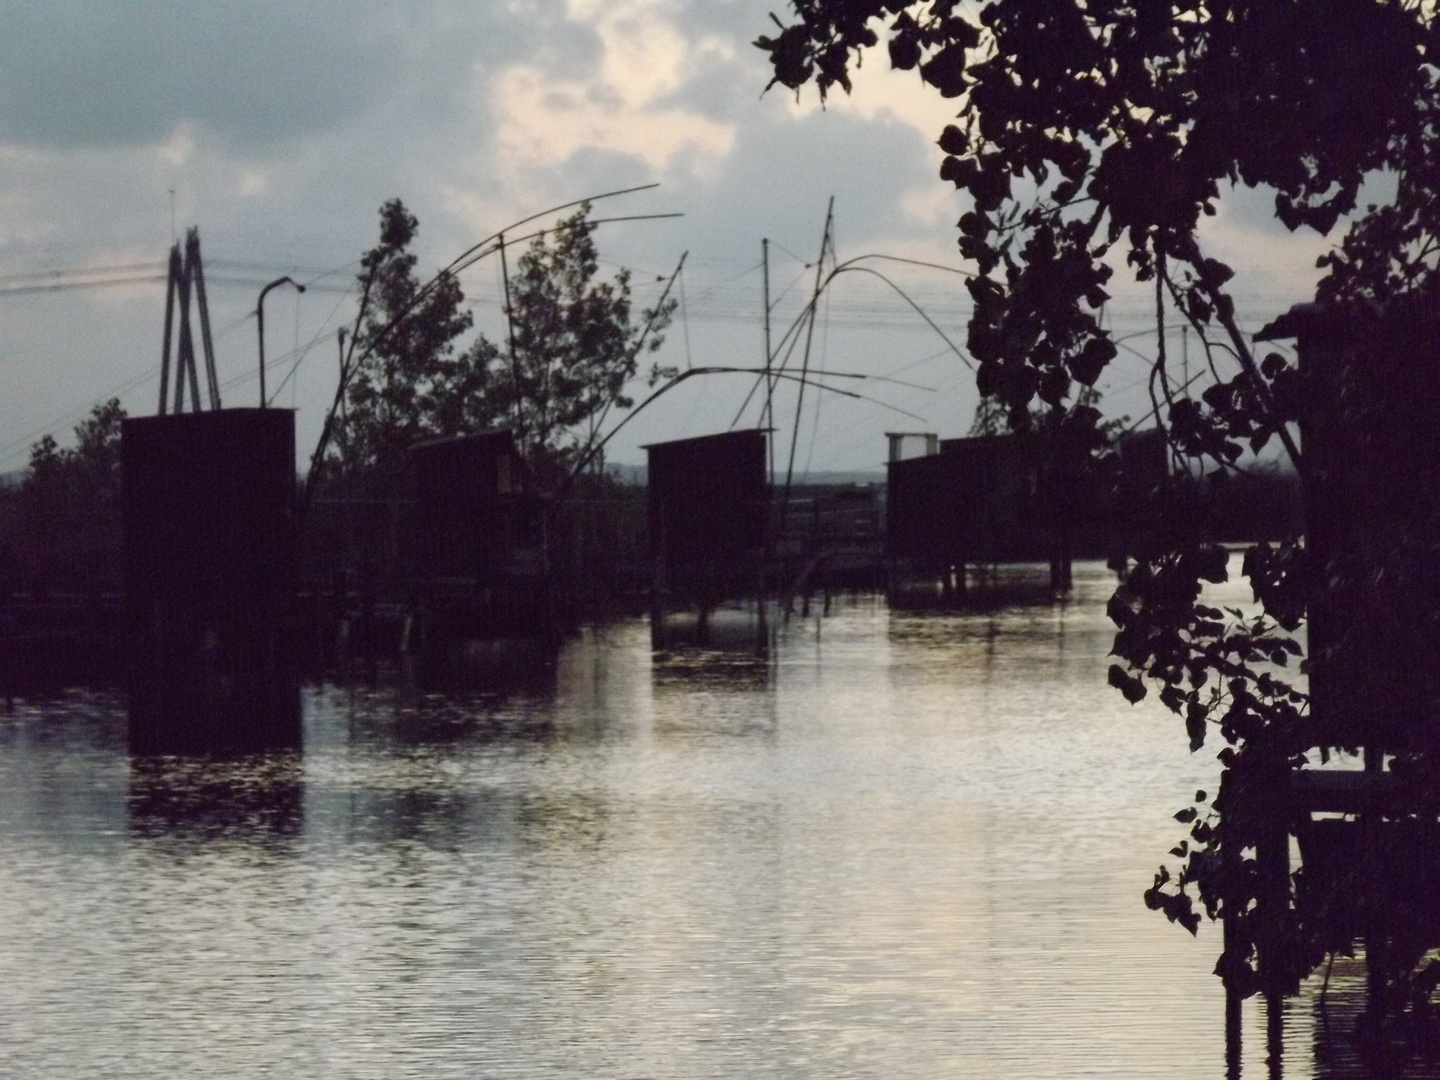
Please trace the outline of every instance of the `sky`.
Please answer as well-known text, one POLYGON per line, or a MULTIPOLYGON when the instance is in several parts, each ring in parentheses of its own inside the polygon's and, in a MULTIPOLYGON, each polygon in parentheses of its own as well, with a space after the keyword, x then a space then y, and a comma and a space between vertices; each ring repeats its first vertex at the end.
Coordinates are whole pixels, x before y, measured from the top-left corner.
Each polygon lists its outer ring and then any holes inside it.
MULTIPOLYGON (((955 110, 910 73, 890 72, 882 52, 868 57, 850 98, 764 91, 770 74, 753 38, 771 28, 772 0, 446 0, 193 3, 176 0, 11 0, 0 12, 0 473, 24 467, 30 444, 47 432, 62 440, 95 403, 117 395, 134 416, 156 411, 168 246, 191 225, 200 231, 224 404, 257 404, 256 294, 283 273, 307 284, 305 295, 277 288, 265 302, 267 385, 274 404, 296 409, 298 454, 308 459, 337 382, 336 329, 354 320, 359 255, 376 242, 380 204, 399 196, 419 219, 419 269, 432 272, 487 235, 549 207, 622 187, 659 186, 596 204, 596 216, 680 214, 684 217, 603 225, 596 235, 605 276, 630 267, 636 301, 652 301, 685 253, 678 315, 656 360, 676 367, 763 364, 761 238, 769 238, 773 333, 778 340, 808 298, 830 198, 838 258, 884 253, 960 269, 955 223, 967 204, 939 175, 938 135, 955 110)), ((931 328, 891 286, 871 274, 844 274, 826 292, 812 345, 811 369, 868 377, 841 381, 861 399, 808 390, 798 420, 793 389, 776 398, 781 455, 794 440, 796 472, 880 469, 889 430, 965 434, 977 399, 963 349, 969 305, 961 273, 886 263, 884 271, 940 328, 931 328)), ((1209 252, 1240 270, 1234 285, 1242 324, 1251 332, 1312 292, 1325 240, 1276 225, 1267 192, 1229 192, 1202 238, 1209 252)), ((607 447, 611 463, 642 463, 644 444, 758 423, 748 375, 697 377, 641 412, 607 447)), ((1101 381, 1106 411, 1140 420, 1150 407, 1143 378, 1156 344, 1155 313, 1140 288, 1115 287, 1105 314, 1126 348, 1101 381)), ((490 258, 461 277, 479 332, 503 337, 499 265, 490 258)))

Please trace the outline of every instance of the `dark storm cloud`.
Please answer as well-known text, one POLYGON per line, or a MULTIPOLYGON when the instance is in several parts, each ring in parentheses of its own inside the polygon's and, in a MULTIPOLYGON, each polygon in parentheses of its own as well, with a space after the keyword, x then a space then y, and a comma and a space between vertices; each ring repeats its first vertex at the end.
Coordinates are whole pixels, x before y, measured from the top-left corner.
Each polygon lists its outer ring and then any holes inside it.
POLYGON ((597 53, 592 36, 565 20, 557 4, 537 5, 517 19, 498 5, 396 4, 343 0, 301 4, 276 0, 220 4, 141 0, 121 4, 52 0, 46 3, 0 5, 0 142, 56 149, 151 144, 187 121, 237 147, 256 148, 330 130, 402 96, 443 110, 477 65, 531 51, 551 54, 557 62, 582 66, 597 53))

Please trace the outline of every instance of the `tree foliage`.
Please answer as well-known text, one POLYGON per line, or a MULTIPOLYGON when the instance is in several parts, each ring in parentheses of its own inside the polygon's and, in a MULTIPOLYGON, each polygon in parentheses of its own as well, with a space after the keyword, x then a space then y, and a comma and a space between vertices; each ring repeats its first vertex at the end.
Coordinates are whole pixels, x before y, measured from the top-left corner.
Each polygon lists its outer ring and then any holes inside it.
POLYGON ((121 481, 120 447, 122 422, 127 414, 117 398, 96 405, 74 429, 75 445, 63 447, 48 433, 31 446, 28 467, 18 489, 9 495, 2 547, 9 549, 4 561, 15 560, 20 573, 45 587, 87 588, 100 584, 118 585, 121 481))
MULTIPOLYGON (((1158 327, 1176 310, 1200 336, 1215 381, 1193 397, 1169 371, 1161 332, 1150 384, 1156 412, 1177 459, 1224 471, 1277 438, 1303 477, 1308 467, 1293 436, 1308 391, 1299 371, 1277 351, 1258 358, 1236 320, 1230 268, 1205 252, 1202 223, 1232 184, 1269 189, 1283 225, 1343 236, 1323 260, 1317 298, 1339 317, 1374 321, 1373 311, 1434 310, 1440 281, 1440 145, 1436 136, 1440 34, 1432 5, 1409 0, 1059 0, 794 0, 794 21, 755 43, 769 54, 776 83, 797 90, 812 82, 822 96, 851 88, 850 73, 884 41, 892 67, 909 71, 957 106, 957 121, 940 131, 941 179, 968 195, 969 208, 958 221, 960 251, 973 267, 967 283, 974 304, 968 339, 982 395, 1004 403, 1014 427, 1026 426, 1034 401, 1059 409, 1078 385, 1091 387, 1118 353, 1098 316, 1117 268, 1153 288, 1158 327), (1358 205, 1366 180, 1381 173, 1395 191, 1383 205, 1358 205)), ((1204 541, 1193 486, 1177 484, 1155 492, 1131 538, 1109 613, 1118 626, 1109 681, 1133 702, 1158 685, 1160 700, 1183 720, 1193 750, 1218 733, 1228 792, 1260 784, 1306 740, 1309 698, 1293 679, 1310 588, 1319 575, 1300 538, 1252 547, 1243 560, 1261 615, 1202 604, 1202 587, 1228 578, 1226 551, 1204 541)), ((1179 816, 1191 833, 1174 851, 1178 872, 1162 868, 1145 900, 1194 932, 1197 899, 1210 916, 1234 915, 1237 971, 1254 972, 1252 835, 1201 793, 1179 816)))
POLYGON ((509 279, 508 335, 498 343, 481 333, 463 348, 461 340, 473 326, 458 280, 444 273, 428 288, 415 276, 416 258, 411 249, 419 224, 398 199, 381 207, 380 243, 363 257, 360 278, 365 294, 356 350, 362 358, 347 393, 347 419, 336 445, 335 458, 349 470, 376 474, 394 483, 408 447, 421 439, 459 435, 502 426, 512 427, 522 451, 539 472, 553 480, 577 457, 611 409, 631 407, 623 388, 638 372, 640 352, 658 350, 675 305, 672 300, 640 313, 640 323, 633 322, 629 271, 621 269, 611 281, 597 280, 599 265, 588 204, 535 239, 519 258, 509 279))
POLYGON ((1227 183, 1274 188, 1277 214, 1286 225, 1330 232, 1340 215, 1352 212, 1365 175, 1381 167, 1401 170, 1402 194, 1393 207, 1366 216, 1332 260, 1323 295, 1372 295, 1423 275, 1427 262, 1407 247, 1433 232, 1433 164, 1427 136, 1434 100, 1433 27, 1417 5, 1359 0, 1190 0, 1181 3, 1056 0, 990 0, 969 19, 952 3, 799 1, 796 23, 757 43, 771 54, 777 82, 796 88, 813 79, 823 97, 837 86, 850 90, 849 70, 887 27, 890 60, 958 103, 961 121, 941 132, 941 177, 969 193, 974 208, 959 221, 961 252, 977 266, 968 286, 976 305, 969 338, 982 393, 998 395, 1015 411, 1037 396, 1053 405, 1075 380, 1090 386, 1116 352, 1095 318, 1118 255, 1146 282, 1157 275, 1188 317, 1239 338, 1225 285, 1232 271, 1202 252, 1197 230, 1227 183))
POLYGON ((397 198, 381 206, 379 243, 362 257, 360 280, 365 295, 355 348, 363 358, 348 388, 348 420, 338 446, 349 467, 371 469, 383 476, 397 475, 409 446, 422 438, 459 433, 455 413, 465 407, 455 399, 464 397, 470 375, 463 356, 456 356, 456 340, 472 327, 472 315, 463 307, 464 295, 456 278, 447 275, 424 295, 415 273, 417 258, 410 249, 418 230, 418 221, 397 198))
MULTIPOLYGON (((512 281, 513 357, 481 337, 472 352, 482 352, 490 378, 489 400, 497 416, 513 417, 517 433, 533 462, 550 471, 568 467, 592 440, 596 427, 612 408, 627 409, 634 405, 623 389, 638 374, 640 353, 657 351, 677 303, 673 299, 641 312, 639 324, 633 324, 629 270, 621 269, 611 282, 597 281, 598 257, 586 204, 575 215, 557 225, 551 241, 540 235, 520 258, 512 281)), ((651 368, 651 385, 665 372, 651 368)))
POLYGON ((120 478, 121 425, 127 414, 117 398, 93 406, 90 415, 74 427, 75 446, 61 448, 52 435, 46 435, 31 446, 28 468, 20 489, 20 497, 27 510, 40 515, 77 515, 117 512, 120 498, 120 478))

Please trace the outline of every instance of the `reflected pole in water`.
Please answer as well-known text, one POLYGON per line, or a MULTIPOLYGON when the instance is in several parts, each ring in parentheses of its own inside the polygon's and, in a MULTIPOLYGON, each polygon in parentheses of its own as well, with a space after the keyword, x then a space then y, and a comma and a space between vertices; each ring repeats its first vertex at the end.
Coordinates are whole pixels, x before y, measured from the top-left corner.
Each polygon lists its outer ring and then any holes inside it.
MULTIPOLYGON (((1240 962, 1237 957, 1238 933, 1234 914, 1227 906, 1222 915, 1223 941, 1222 948, 1221 971, 1225 992, 1225 1051, 1227 1080, 1240 1080, 1241 1072, 1242 1039, 1241 997, 1232 968, 1240 962)), ((1227 835, 1222 838, 1221 855, 1226 871, 1233 874, 1238 868, 1234 865, 1238 856, 1227 835)), ((1231 778, 1222 776, 1218 801, 1228 813, 1232 810, 1231 801, 1227 796, 1231 778)), ((1223 830, 1227 827, 1224 815, 1219 826, 1223 830)))
MULTIPOLYGON (((1225 1051, 1227 1080, 1240 1080, 1241 1070, 1242 1035, 1241 1020, 1241 1003, 1240 996, 1233 984, 1233 980, 1227 974, 1225 978, 1225 1051)), ((1230 920, 1226 919, 1225 936, 1227 940, 1226 957, 1227 964, 1229 957, 1229 941, 1231 937, 1230 920)))
POLYGON ((1283 1080, 1283 1009, 1284 997, 1281 991, 1271 990, 1266 992, 1267 1033, 1267 1061, 1270 1080, 1283 1080))

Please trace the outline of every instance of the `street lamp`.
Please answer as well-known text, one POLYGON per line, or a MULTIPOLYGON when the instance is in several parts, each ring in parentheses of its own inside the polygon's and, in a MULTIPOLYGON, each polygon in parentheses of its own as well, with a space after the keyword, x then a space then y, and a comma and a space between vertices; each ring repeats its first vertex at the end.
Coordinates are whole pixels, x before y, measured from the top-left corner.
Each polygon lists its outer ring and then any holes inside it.
POLYGON ((267 407, 265 383, 265 354, 263 304, 267 293, 273 288, 288 283, 294 286, 298 293, 305 293, 305 286, 300 284, 287 275, 270 282, 261 291, 258 298, 256 312, 259 343, 259 368, 260 408, 267 407))

